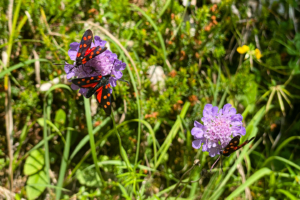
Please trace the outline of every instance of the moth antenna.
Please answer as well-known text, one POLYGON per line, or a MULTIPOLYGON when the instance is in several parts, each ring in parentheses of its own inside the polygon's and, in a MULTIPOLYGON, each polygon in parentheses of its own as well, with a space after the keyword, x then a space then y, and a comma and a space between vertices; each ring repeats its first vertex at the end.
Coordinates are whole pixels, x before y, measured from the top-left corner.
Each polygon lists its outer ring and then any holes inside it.
POLYGON ((217 162, 221 159, 219 158, 223 155, 220 155, 216 161, 214 163, 210 169, 210 173, 211 171, 215 165, 216 163, 217 165, 217 162))
POLYGON ((66 63, 62 64, 58 63, 53 63, 53 65, 69 65, 67 64, 71 65, 73 64, 70 64, 65 61, 64 62, 66 63))
POLYGON ((123 79, 117 79, 120 81, 125 82, 130 86, 130 82, 123 79))

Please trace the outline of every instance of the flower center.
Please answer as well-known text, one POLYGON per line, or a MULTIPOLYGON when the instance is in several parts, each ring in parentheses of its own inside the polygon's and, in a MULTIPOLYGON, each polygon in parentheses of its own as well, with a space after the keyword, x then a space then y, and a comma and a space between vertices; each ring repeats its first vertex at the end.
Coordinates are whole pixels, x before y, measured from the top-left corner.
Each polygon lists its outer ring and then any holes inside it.
POLYGON ((205 134, 204 137, 205 137, 211 141, 214 142, 218 143, 220 140, 221 145, 223 146, 227 144, 228 143, 228 139, 230 139, 231 131, 230 118, 223 116, 219 116, 217 117, 216 117, 212 120, 206 125, 207 129, 205 134))

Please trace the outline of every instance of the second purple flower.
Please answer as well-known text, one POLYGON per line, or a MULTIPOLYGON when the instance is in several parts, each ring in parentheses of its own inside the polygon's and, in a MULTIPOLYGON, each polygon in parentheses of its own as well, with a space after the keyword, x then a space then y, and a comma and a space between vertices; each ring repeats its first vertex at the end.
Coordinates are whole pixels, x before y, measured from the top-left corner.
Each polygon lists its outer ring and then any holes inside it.
POLYGON ((229 104, 224 105, 223 109, 219 110, 217 106, 213 107, 211 104, 206 104, 203 111, 203 116, 201 120, 204 123, 202 124, 196 121, 194 123, 194 127, 190 133, 194 136, 194 140, 191 145, 198 150, 202 145, 202 151, 207 151, 211 157, 216 156, 229 142, 233 137, 240 135, 245 135, 246 129, 242 125, 242 120, 243 118, 241 114, 236 114, 236 109, 229 104))

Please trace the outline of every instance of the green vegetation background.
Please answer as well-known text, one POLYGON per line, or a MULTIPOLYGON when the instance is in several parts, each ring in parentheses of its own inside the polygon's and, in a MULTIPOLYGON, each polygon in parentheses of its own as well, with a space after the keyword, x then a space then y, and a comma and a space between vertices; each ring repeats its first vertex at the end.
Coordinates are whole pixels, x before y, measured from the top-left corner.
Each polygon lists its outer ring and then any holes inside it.
POLYGON ((34 0, 0 1, 0 44, 1 50, 0 89, 0 192, 0 199, 16 194, 15 198, 44 199, 167 199, 192 199, 300 199, 299 113, 300 67, 299 1, 243 0, 207 1, 145 0, 124 1, 112 0, 34 0), (91 29, 93 33, 108 41, 108 47, 123 61, 127 63, 123 78, 130 81, 131 86, 121 81, 113 91, 113 118, 106 115, 93 99, 87 100, 69 88, 62 65, 53 64, 71 62, 67 54, 70 42, 79 41, 85 29, 91 29), (256 136, 253 143, 247 145, 240 151, 223 160, 223 174, 219 164, 210 174, 209 169, 215 160, 200 150, 195 150, 191 147, 192 137, 190 133, 194 120, 201 121, 203 107, 207 102, 220 107, 229 102, 242 114, 247 133, 241 140, 256 136), (154 79, 162 80, 157 84, 153 84, 154 79), (200 165, 193 165, 197 158, 200 165))

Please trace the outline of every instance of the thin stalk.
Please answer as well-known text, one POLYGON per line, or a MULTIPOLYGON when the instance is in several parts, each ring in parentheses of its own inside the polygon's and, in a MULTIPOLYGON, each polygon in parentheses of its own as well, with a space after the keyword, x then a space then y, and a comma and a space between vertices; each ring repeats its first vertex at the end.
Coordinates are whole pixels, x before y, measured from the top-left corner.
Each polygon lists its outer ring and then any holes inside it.
MULTIPOLYGON (((63 155, 60 170, 59 175, 56 192, 55 197, 56 195, 56 200, 59 200, 61 195, 61 188, 63 187, 63 183, 67 167, 68 163, 70 149, 71 143, 71 139, 72 131, 69 129, 68 128, 66 139, 66 143, 65 143, 63 155)), ((69 127, 73 127, 73 122, 75 115, 75 114, 74 110, 71 110, 70 118, 69 127)), ((74 104, 70 103, 71 106, 74 104)))
POLYGON ((121 138, 118 132, 114 117, 113 112, 111 112, 111 116, 113 124, 114 130, 117 136, 119 144, 120 152, 121 156, 125 162, 127 166, 127 168, 131 170, 131 171, 133 170, 131 166, 128 158, 126 152, 123 147, 122 144, 121 138))
POLYGON ((49 159, 46 158, 49 158, 49 150, 47 136, 47 124, 46 122, 47 118, 46 105, 47 107, 46 103, 47 105, 46 99, 44 99, 43 112, 44 123, 43 132, 44 147, 45 153, 45 162, 46 172, 47 172, 46 174, 47 184, 50 184, 50 175, 49 177, 50 166, 49 159))
POLYGON ((90 104, 89 99, 88 99, 84 97, 83 96, 84 100, 85 112, 87 124, 88 132, 90 140, 89 139, 90 143, 91 149, 93 160, 95 165, 96 171, 99 176, 102 182, 103 181, 104 183, 104 180, 101 174, 99 167, 97 163, 98 163, 96 150, 94 138, 92 124, 91 114, 90 109, 90 104))

